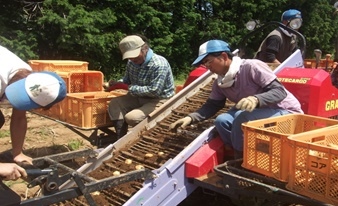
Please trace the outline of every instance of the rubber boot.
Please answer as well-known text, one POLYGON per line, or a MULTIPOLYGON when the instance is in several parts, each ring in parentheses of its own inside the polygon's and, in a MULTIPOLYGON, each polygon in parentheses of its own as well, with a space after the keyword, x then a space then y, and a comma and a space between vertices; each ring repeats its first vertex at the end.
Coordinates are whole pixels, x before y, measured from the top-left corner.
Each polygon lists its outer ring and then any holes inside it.
POLYGON ((235 162, 235 167, 240 168, 243 162, 243 151, 234 150, 234 159, 236 163, 235 162))
POLYGON ((234 157, 235 161, 237 159, 242 159, 243 157, 243 151, 234 150, 234 157))
POLYGON ((2 128, 2 126, 3 126, 5 122, 5 118, 1 110, 0 113, 0 128, 2 128))
POLYGON ((231 146, 227 145, 224 145, 224 161, 233 160, 234 158, 234 150, 231 146))
POLYGON ((117 135, 117 139, 119 139, 125 135, 127 134, 128 128, 128 124, 123 120, 117 120, 113 122, 115 123, 114 124, 116 135, 117 135))

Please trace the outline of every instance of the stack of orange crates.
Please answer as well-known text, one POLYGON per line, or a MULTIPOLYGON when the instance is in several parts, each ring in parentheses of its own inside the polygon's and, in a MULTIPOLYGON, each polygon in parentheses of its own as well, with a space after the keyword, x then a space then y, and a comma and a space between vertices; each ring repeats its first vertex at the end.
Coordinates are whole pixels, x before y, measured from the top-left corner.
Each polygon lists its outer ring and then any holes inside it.
POLYGON ((35 113, 70 124, 77 127, 85 129, 96 128, 111 125, 107 110, 108 104, 111 99, 125 94, 124 92, 103 92, 103 86, 104 77, 102 72, 98 71, 88 70, 88 62, 69 60, 29 60, 28 62, 34 71, 51 71, 55 72, 64 79, 67 87, 67 95, 64 100, 54 105, 49 110, 39 109, 34 110, 35 113))
POLYGON ((324 128, 335 127, 338 129, 338 120, 303 114, 290 114, 282 116, 252 121, 243 124, 242 127, 244 134, 244 150, 242 166, 245 168, 283 182, 288 182, 290 169, 289 165, 291 152, 291 146, 288 137, 295 134, 308 134, 316 130, 324 128))
POLYGON ((334 127, 330 127, 317 130, 307 133, 291 135, 288 139, 289 139, 291 147, 290 170, 289 180, 286 186, 286 188, 292 191, 317 200, 334 205, 338 205, 338 126, 334 127))
POLYGON ((304 62, 304 67, 307 68, 316 68, 316 64, 317 66, 317 68, 320 69, 327 68, 325 67, 331 68, 333 67, 334 61, 331 59, 325 60, 327 59, 320 59, 318 63, 318 66, 316 60, 314 59, 305 59, 304 62))

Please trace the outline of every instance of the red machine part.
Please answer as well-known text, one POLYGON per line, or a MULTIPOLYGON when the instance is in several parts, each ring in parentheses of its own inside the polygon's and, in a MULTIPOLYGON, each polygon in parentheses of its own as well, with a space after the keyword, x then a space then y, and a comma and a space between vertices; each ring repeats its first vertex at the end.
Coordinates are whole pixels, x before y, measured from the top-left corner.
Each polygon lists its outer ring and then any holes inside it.
POLYGON ((324 117, 332 117, 338 115, 338 89, 332 85, 330 74, 326 71, 319 69, 295 68, 285 68, 277 74, 279 81, 300 101, 303 112, 306 114, 324 117))
POLYGON ((187 86, 196 79, 206 72, 208 69, 202 65, 196 68, 192 71, 190 73, 186 81, 185 80, 185 85, 184 83, 183 88, 187 86))
POLYGON ((223 163, 224 153, 224 145, 220 137, 218 137, 213 139, 204 145, 199 149, 185 162, 186 172, 186 177, 191 178, 199 177, 213 171, 213 168, 221 163, 223 163))
POLYGON ((186 87, 195 80, 206 72, 208 69, 202 65, 198 67, 197 67, 192 71, 190 72, 188 77, 185 82, 184 85, 177 85, 176 88, 176 93, 180 92, 182 89, 186 87))

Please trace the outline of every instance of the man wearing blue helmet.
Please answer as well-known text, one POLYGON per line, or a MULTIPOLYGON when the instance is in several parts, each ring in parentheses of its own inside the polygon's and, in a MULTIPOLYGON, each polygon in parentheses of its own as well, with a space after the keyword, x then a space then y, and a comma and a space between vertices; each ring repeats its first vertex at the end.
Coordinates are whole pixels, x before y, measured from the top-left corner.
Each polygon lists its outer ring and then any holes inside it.
POLYGON ((242 123, 254 120, 283 115, 291 113, 303 113, 299 101, 278 81, 276 76, 267 64, 257 59, 242 59, 237 56, 233 56, 227 43, 221 40, 210 40, 201 45, 199 49, 199 55, 192 65, 203 65, 212 72, 217 74, 217 78, 212 85, 212 90, 207 101, 196 111, 183 118, 178 120, 170 125, 171 130, 180 127, 184 128, 190 124, 205 120, 213 116, 219 111, 224 108, 227 99, 236 104, 225 113, 218 115, 215 120, 215 127, 226 146, 234 149, 234 155, 235 159, 241 158, 243 154, 243 132, 241 128, 242 123))
MULTIPOLYGON (((263 41, 260 46, 257 52, 255 57, 265 62, 270 63, 280 63, 287 59, 297 48, 297 40, 295 35, 280 27, 271 32, 263 41)), ((291 9, 286 11, 282 14, 281 21, 284 25, 298 31, 302 24, 302 18, 300 10, 291 9)))

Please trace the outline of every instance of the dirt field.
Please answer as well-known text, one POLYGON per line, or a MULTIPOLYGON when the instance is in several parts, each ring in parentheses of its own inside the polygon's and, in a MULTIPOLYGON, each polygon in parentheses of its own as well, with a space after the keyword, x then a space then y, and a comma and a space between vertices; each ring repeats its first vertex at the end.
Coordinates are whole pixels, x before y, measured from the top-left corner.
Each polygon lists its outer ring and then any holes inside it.
MULTIPOLYGON (((79 150, 89 148, 96 149, 96 147, 91 144, 88 138, 83 137, 77 134, 73 131, 62 124, 52 120, 31 113, 27 113, 28 121, 28 129, 24 146, 24 153, 34 158, 54 154, 75 150, 79 150)), ((210 205, 230 205, 226 197, 215 194, 205 194, 201 189, 197 189, 192 195, 181 203, 180 206, 198 205, 202 204, 207 206, 210 205)), ((0 131, 0 143, 1 147, 0 154, 0 161, 8 161, 10 155, 11 143, 9 133, 9 120, 11 113, 11 109, 1 109, 6 118, 6 123, 0 131)), ((25 181, 21 179, 14 181, 5 181, 4 183, 21 196, 23 200, 29 197, 32 197, 37 195, 39 187, 28 189, 25 181)), ((94 131, 79 130, 83 135, 88 137, 94 131)))

